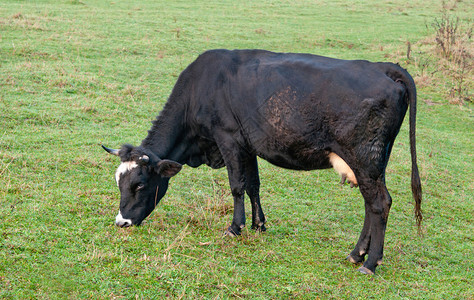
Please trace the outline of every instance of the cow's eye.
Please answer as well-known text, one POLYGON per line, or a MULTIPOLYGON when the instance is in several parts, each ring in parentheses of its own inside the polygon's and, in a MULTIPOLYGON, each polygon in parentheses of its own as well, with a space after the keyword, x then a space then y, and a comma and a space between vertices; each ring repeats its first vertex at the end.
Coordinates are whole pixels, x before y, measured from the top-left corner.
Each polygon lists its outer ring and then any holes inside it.
POLYGON ((135 191, 139 191, 143 189, 145 186, 144 184, 138 184, 135 189, 135 191))

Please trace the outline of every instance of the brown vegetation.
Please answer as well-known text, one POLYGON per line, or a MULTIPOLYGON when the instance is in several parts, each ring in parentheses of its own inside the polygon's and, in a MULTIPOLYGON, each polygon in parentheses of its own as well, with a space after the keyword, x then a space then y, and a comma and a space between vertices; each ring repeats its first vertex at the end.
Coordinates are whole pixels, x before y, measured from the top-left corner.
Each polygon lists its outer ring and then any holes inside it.
POLYGON ((467 102, 473 102, 472 94, 473 80, 472 71, 474 54, 472 40, 472 33, 473 27, 470 21, 464 22, 450 12, 455 12, 456 4, 450 5, 443 2, 441 14, 441 18, 435 18, 433 22, 426 27, 430 30, 434 30, 434 35, 428 40, 428 44, 435 45, 428 52, 426 57, 418 59, 417 64, 422 73, 416 77, 421 85, 429 84, 433 79, 429 76, 438 73, 443 77, 448 79, 446 81, 446 95, 450 103, 455 104, 463 104, 467 102), (434 64, 431 74, 426 71, 430 68, 430 64, 434 64))

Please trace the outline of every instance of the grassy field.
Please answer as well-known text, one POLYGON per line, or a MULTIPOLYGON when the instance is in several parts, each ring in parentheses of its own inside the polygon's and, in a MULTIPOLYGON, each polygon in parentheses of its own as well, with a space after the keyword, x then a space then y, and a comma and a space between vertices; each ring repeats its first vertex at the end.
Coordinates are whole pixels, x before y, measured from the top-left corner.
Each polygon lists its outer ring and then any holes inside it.
MULTIPOLYGON (((454 81, 438 72, 433 53, 434 33, 430 25, 441 13, 441 1, 309 1, 214 1, 10 1, 0 0, 0 299, 158 299, 162 298, 211 299, 243 298, 258 299, 474 299, 473 203, 474 193, 473 180, 474 124, 472 104, 451 105, 445 95, 454 81), (258 48, 287 52, 306 52, 340 58, 398 62, 419 80, 418 121, 418 154, 424 192, 424 237, 417 236, 409 184, 410 172, 407 121, 403 126, 395 145, 387 173, 387 186, 394 200, 387 230, 384 263, 374 276, 363 276, 345 258, 356 242, 363 223, 364 211, 362 198, 358 190, 340 186, 335 171, 296 172, 280 169, 261 160, 262 204, 268 220, 266 233, 262 234, 245 229, 241 238, 221 237, 232 218, 232 204, 225 170, 186 167, 172 181, 167 195, 142 226, 123 229, 113 226, 119 203, 119 192, 112 177, 119 162, 99 148, 101 143, 117 148, 124 143, 139 144, 166 100, 180 72, 203 51, 212 48, 258 48), (411 57, 407 58, 407 41, 411 46, 411 57)), ((470 25, 473 7, 470 1, 453 1, 448 11, 470 25)), ((472 83, 472 71, 465 80, 472 83)))

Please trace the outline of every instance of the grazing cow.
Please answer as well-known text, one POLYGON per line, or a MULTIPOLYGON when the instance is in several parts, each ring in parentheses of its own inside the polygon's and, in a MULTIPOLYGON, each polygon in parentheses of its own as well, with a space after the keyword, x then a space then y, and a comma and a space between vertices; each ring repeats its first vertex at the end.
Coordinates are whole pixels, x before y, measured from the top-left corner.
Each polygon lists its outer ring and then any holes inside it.
POLYGON ((412 190, 415 201, 415 215, 419 226, 421 221, 421 186, 416 160, 415 131, 416 109, 416 89, 412 77, 400 66, 390 63, 375 63, 359 60, 341 60, 307 54, 274 53, 260 50, 212 50, 202 54, 181 73, 165 106, 139 147, 124 145, 119 151, 104 147, 108 152, 119 156, 122 162, 115 175, 121 194, 120 209, 115 224, 122 227, 138 225, 150 214, 167 190, 169 179, 180 171, 183 163, 195 168, 205 163, 213 168, 227 167, 231 190, 234 200, 233 221, 225 233, 238 236, 245 224, 244 193, 249 194, 252 210, 252 229, 264 231, 265 218, 260 204, 257 156, 283 168, 305 170, 333 168, 353 186, 358 186, 365 201, 365 219, 360 238, 347 259, 355 264, 362 263, 368 253, 368 258, 358 270, 371 275, 382 260, 385 231, 392 200, 385 185, 385 171, 394 142, 409 105, 412 172, 412 190))

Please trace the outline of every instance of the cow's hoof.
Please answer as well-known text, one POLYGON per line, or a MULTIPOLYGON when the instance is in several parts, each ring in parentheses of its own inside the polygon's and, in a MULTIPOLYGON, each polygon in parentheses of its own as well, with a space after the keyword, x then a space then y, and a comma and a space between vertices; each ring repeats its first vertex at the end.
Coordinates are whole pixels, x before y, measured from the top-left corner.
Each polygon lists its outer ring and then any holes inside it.
POLYGON ((374 275, 374 272, 367 268, 363 266, 362 266, 358 268, 358 271, 364 274, 369 275, 374 275))
POLYGON ((359 264, 363 262, 364 261, 364 257, 362 256, 357 256, 355 257, 350 254, 345 258, 348 260, 348 261, 354 264, 359 264))
POLYGON ((265 232, 266 230, 266 228, 264 224, 259 225, 261 226, 257 225, 252 225, 252 229, 257 231, 258 232, 265 232))
POLYGON ((237 231, 237 230, 232 229, 231 225, 224 233, 224 236, 228 236, 233 237, 240 236, 241 234, 240 230, 237 231))

